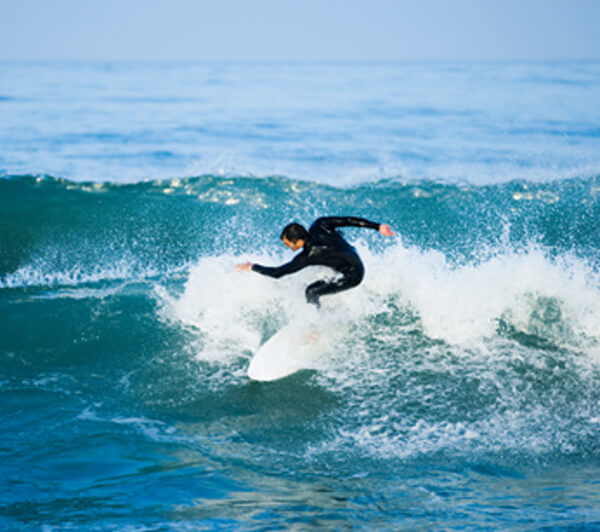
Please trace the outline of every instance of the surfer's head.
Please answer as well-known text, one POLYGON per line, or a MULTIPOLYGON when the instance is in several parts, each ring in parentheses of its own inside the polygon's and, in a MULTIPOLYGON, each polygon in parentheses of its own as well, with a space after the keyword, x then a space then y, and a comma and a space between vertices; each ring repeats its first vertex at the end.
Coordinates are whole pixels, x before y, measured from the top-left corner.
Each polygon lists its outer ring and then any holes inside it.
POLYGON ((296 251, 305 245, 308 238, 308 233, 306 229, 300 224, 296 223, 291 223, 286 226, 283 230, 281 234, 281 239, 285 245, 294 251, 296 251))

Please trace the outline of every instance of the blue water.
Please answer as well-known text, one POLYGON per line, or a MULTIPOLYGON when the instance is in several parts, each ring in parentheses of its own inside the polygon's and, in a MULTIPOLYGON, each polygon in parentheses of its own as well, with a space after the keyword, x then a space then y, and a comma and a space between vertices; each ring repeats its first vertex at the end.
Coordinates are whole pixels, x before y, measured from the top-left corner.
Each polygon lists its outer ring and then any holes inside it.
POLYGON ((187 529, 446 529, 600 529, 600 105, 600 63, 201 64, 0 63, 0 529, 182 530, 187 529), (399 236, 388 240, 369 230, 344 230, 365 261, 366 279, 357 289, 321 300, 328 347, 314 366, 274 383, 251 382, 246 375, 247 362, 258 347, 285 324, 306 314, 303 288, 325 272, 311 268, 279 281, 233 269, 243 259, 274 265, 292 257, 277 239, 282 227, 293 219, 307 224, 325 214, 352 214, 391 224, 399 236))

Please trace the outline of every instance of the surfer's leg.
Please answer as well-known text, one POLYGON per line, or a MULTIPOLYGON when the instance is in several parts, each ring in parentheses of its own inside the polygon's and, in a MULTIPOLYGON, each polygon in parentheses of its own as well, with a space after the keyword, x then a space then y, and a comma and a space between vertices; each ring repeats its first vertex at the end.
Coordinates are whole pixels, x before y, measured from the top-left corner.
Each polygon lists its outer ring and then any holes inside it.
POLYGON ((306 288, 305 293, 306 299, 309 304, 314 304, 318 308, 320 308, 320 303, 319 299, 322 294, 325 293, 327 288, 330 283, 321 280, 313 283, 306 288))
POLYGON ((340 279, 330 282, 320 280, 313 283, 307 287, 305 292, 307 303, 314 304, 319 308, 320 306, 319 296, 332 294, 346 290, 356 286, 362 281, 364 274, 364 270, 360 269, 357 269, 345 275, 340 279))

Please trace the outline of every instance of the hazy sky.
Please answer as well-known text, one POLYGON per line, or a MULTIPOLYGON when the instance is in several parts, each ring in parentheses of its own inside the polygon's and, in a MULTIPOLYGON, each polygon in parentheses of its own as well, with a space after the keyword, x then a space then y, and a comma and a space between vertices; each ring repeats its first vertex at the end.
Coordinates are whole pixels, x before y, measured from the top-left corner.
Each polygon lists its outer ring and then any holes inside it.
POLYGON ((263 0, 0 0, 0 60, 126 60, 213 61, 446 60, 600 59, 600 0, 263 0))

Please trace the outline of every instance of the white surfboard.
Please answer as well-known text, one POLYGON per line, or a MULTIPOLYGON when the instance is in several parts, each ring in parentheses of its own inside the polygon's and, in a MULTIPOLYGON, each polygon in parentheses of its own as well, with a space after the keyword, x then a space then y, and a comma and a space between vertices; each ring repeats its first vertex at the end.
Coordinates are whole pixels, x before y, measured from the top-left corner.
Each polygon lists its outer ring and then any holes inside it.
POLYGON ((313 326, 306 324, 300 324, 292 322, 284 327, 260 347, 251 360, 248 369, 248 375, 251 379, 261 381, 272 381, 282 378, 302 369, 311 369, 323 350, 324 342, 323 335, 313 326))

